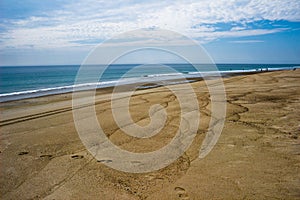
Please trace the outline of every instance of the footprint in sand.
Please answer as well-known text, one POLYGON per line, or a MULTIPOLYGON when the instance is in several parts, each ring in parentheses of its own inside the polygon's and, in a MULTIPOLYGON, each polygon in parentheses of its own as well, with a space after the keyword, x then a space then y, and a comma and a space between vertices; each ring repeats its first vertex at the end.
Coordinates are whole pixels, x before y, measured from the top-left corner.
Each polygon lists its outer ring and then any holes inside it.
POLYGON ((97 162, 106 163, 111 163, 113 161, 111 160, 97 160, 97 162))
POLYGON ((76 159, 81 159, 85 156, 81 155, 72 155, 71 158, 76 159))
POLYGON ((29 153, 28 151, 21 151, 23 152, 19 152, 18 155, 25 155, 29 153))
POLYGON ((41 157, 39 158, 43 158, 52 159, 53 156, 49 154, 44 154, 39 156, 41 157))
POLYGON ((185 189, 181 187, 175 187, 174 189, 179 199, 184 200, 189 200, 190 199, 185 189))

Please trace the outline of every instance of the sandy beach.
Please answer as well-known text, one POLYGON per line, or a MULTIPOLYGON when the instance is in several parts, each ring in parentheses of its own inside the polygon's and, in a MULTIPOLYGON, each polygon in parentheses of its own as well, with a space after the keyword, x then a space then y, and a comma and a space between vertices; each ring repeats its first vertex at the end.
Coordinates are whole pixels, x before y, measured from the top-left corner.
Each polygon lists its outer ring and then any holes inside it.
MULTIPOLYGON (((190 148, 178 159, 169 166, 154 172, 137 174, 121 172, 110 168, 90 154, 82 143, 75 128, 72 112, 72 94, 63 94, 1 103, 0 128, 1 132, 0 161, 1 174, 0 179, 0 187, 1 199, 168 199, 300 199, 300 192, 300 69, 294 70, 268 72, 224 78, 227 100, 227 114, 224 128, 222 134, 213 150, 203 159, 198 158, 200 146, 206 134, 211 115, 211 107, 210 96, 204 81, 191 82, 198 99, 201 119, 197 134, 190 148)), ((136 91, 130 100, 130 113, 134 122, 142 126, 146 125, 150 121, 148 111, 152 104, 161 104, 166 110, 168 115, 165 126, 158 135, 145 139, 137 139, 123 133, 114 121, 110 107, 111 89, 104 89, 97 91, 95 107, 98 119, 106 134, 113 143, 128 151, 139 152, 149 152, 161 148, 170 142, 178 129, 180 110, 178 101, 172 92, 163 86, 150 89, 136 91)), ((183 84, 169 86, 179 91, 183 84)), ((81 92, 83 100, 86 92, 81 92)))

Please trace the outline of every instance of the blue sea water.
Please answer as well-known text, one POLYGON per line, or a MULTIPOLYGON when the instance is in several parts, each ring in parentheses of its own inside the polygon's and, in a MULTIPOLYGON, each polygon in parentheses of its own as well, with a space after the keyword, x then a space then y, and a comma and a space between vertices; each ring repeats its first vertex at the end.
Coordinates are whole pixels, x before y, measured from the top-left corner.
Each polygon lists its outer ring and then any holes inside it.
MULTIPOLYGON (((125 74, 139 65, 132 64, 119 64, 117 65, 110 65, 104 72, 100 79, 96 75, 95 71, 104 66, 89 66, 85 78, 81 83, 85 83, 87 84, 74 85, 77 73, 81 65, 68 65, 46 66, 4 66, 0 67, 0 102, 31 97, 41 96, 51 94, 57 94, 72 91, 74 87, 82 87, 82 89, 88 89, 88 86, 107 87, 112 86, 124 75, 123 84, 141 81, 148 79, 158 80, 167 79, 175 79, 177 75, 184 75, 187 77, 203 76, 190 64, 165 64, 174 70, 172 71, 164 68, 156 67, 144 67, 143 70, 133 71, 133 73, 125 74)), ((265 70, 276 70, 291 69, 300 65, 290 64, 221 64, 217 64, 218 70, 222 73, 235 73, 265 70)), ((206 72, 212 69, 206 65, 201 65, 200 67, 202 72, 206 72)))

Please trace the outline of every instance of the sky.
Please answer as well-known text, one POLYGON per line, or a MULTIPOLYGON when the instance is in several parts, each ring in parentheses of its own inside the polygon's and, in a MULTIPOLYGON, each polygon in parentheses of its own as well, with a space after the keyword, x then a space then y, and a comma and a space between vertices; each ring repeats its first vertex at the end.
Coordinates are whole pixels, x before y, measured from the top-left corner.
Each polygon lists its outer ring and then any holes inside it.
MULTIPOLYGON (((36 65, 81 64, 88 54, 98 45, 125 32, 140 29, 164 29, 174 31, 192 39, 204 47, 215 63, 300 63, 300 0, 294 0, 194 0, 185 1, 167 0, 163 1, 153 0, 144 1, 140 0, 106 1, 84 0, 0 0, 0 65, 36 65)), ((120 40, 118 47, 126 47, 130 42, 147 41, 151 42, 151 38, 138 35, 125 42, 120 40)), ((132 57, 128 60, 124 59, 125 63, 136 63, 141 61, 132 57)), ((163 62, 177 62, 171 58, 163 62)), ((178 42, 178 46, 186 44, 178 42)))

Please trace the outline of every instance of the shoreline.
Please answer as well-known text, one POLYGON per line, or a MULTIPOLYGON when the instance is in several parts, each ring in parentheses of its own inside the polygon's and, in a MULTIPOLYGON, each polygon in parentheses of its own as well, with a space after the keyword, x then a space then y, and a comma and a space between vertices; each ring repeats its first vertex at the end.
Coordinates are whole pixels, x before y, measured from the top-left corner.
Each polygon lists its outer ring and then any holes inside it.
MULTIPOLYGON (((34 92, 39 90, 26 91, 16 92, 4 94, 1 94, 0 99, 0 104, 3 103, 28 99, 34 98, 45 97, 55 95, 61 95, 66 94, 73 93, 75 89, 73 86, 60 86, 59 88, 69 87, 72 88, 71 91, 67 90, 65 92, 63 91, 43 91, 44 90, 48 90, 47 88, 43 89, 39 89, 43 92, 34 92)), ((178 78, 161 80, 150 82, 142 82, 144 81, 136 82, 140 85, 146 85, 146 87, 141 87, 136 89, 138 90, 159 87, 163 86, 164 85, 156 84, 156 82, 163 81, 165 82, 165 85, 184 84, 184 81, 190 82, 199 81, 210 78, 209 76, 205 77, 199 76, 195 76, 197 77, 178 78), (182 81, 178 83, 175 82, 178 81, 182 81)), ((244 71, 234 72, 228 71, 224 72, 220 72, 221 77, 219 78, 227 78, 237 76, 249 75, 259 73, 266 73, 274 71, 284 71, 295 70, 299 68, 295 67, 291 69, 268 70, 256 71, 244 71)), ((82 92, 90 90, 110 90, 115 87, 113 84, 112 86, 96 87, 95 86, 91 88, 87 89, 80 89, 75 92, 82 92)), ((130 83, 128 84, 123 84, 123 86, 134 85, 137 83, 130 83)))

